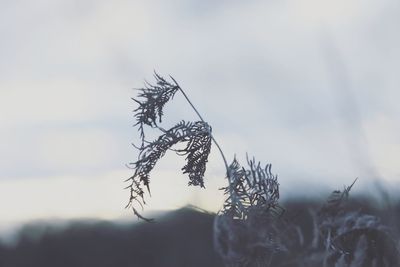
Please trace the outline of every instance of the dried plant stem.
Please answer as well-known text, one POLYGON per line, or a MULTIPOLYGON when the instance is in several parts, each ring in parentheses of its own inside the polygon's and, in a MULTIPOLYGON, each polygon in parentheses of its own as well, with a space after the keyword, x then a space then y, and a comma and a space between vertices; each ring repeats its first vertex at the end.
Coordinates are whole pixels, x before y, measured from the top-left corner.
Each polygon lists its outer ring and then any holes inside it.
MULTIPOLYGON (((225 156, 220 146, 210 131, 210 135, 212 140, 218 149, 223 160, 225 167, 227 171, 227 175, 229 184, 231 184, 231 177, 228 164, 225 156)), ((179 85, 176 81, 171 75, 170 77, 174 82, 178 88, 178 89, 182 94, 185 98, 186 100, 198 116, 203 123, 206 123, 202 116, 201 115, 190 100, 186 93, 184 91, 179 85)))

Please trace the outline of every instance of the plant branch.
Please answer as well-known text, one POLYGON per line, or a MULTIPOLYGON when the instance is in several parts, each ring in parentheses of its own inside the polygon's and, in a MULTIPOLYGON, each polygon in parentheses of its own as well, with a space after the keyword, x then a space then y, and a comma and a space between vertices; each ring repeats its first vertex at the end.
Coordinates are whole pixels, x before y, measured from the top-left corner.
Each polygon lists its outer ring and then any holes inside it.
MULTIPOLYGON (((226 158, 220 146, 212 134, 210 130, 209 129, 209 133, 210 135, 212 140, 217 147, 223 160, 227 173, 229 184, 231 184, 231 176, 226 158)), ((186 93, 184 91, 179 85, 175 79, 171 76, 170 77, 176 85, 177 86, 179 91, 182 93, 186 100, 198 116, 203 123, 206 123, 202 116, 201 115, 190 100, 186 93)))

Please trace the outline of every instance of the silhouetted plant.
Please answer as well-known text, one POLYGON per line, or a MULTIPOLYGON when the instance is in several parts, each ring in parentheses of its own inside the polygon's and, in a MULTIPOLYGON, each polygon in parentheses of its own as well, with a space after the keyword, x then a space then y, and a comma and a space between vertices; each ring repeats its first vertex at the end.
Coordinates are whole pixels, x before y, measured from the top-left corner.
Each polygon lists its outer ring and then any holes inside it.
POLYGON ((156 164, 165 154, 169 150, 173 150, 180 156, 186 156, 186 163, 182 168, 183 173, 189 175, 189 185, 199 186, 204 187, 204 175, 206 168, 206 164, 210 153, 212 139, 218 147, 225 162, 225 158, 222 152, 211 133, 211 128, 201 117, 177 82, 171 76, 172 84, 156 73, 155 72, 156 85, 152 85, 147 83, 145 88, 140 88, 138 98, 132 98, 139 106, 133 111, 135 112, 136 124, 140 133, 141 142, 141 146, 135 146, 138 150, 138 160, 130 164, 134 170, 134 174, 126 180, 131 182, 127 187, 130 191, 130 198, 127 207, 131 207, 136 215, 140 218, 148 221, 152 220, 143 217, 132 204, 135 202, 143 208, 143 204, 145 204, 145 187, 150 195, 150 174, 156 164), (167 131, 157 124, 162 121, 163 111, 165 104, 173 98, 177 91, 180 91, 200 118, 200 121, 192 122, 181 121, 167 131), (161 131, 161 135, 156 140, 152 141, 146 141, 145 126, 161 131), (173 149, 172 147, 179 143, 184 143, 187 145, 182 149, 173 149))
POLYGON ((229 172, 231 175, 231 181, 227 187, 222 188, 227 197, 222 210, 216 217, 214 224, 214 242, 216 250, 221 256, 228 267, 267 266, 273 262, 273 256, 280 253, 288 253, 288 244, 294 242, 291 227, 282 217, 284 209, 278 205, 279 195, 279 184, 277 180, 277 176, 272 174, 270 163, 263 167, 253 159, 250 161, 247 157, 248 168, 241 167, 235 158, 229 168, 229 172))
POLYGON ((227 186, 222 188, 226 198, 222 208, 214 222, 214 246, 227 267, 279 266, 370 267, 389 267, 400 266, 395 242, 391 239, 389 233, 390 229, 381 224, 377 217, 346 209, 346 204, 353 184, 342 191, 334 191, 326 203, 322 206, 317 214, 310 212, 314 219, 314 238, 312 243, 305 244, 303 231, 279 204, 279 185, 277 176, 271 173, 271 163, 264 166, 254 159, 247 159, 247 167, 242 167, 236 159, 229 165, 221 148, 213 136, 211 126, 205 121, 177 82, 171 77, 171 83, 155 72, 156 85, 146 84, 145 88, 139 89, 138 97, 133 99, 139 105, 134 111, 141 142, 139 146, 135 146, 138 150, 138 160, 129 164, 134 170, 133 175, 127 179, 130 195, 127 207, 130 207, 139 218, 150 221, 138 212, 135 203, 142 208, 145 203, 145 189, 150 195, 150 174, 159 160, 170 150, 181 156, 185 156, 186 162, 182 169, 183 173, 189 176, 189 185, 204 187, 204 177, 212 143, 218 148, 226 169, 227 186), (167 130, 159 126, 162 121, 164 107, 179 91, 184 97, 201 120, 192 122, 182 121, 167 130), (146 128, 159 131, 159 137, 152 141, 146 140, 146 128), (173 146, 184 143, 184 149, 178 149, 173 146), (281 260, 291 254, 292 261, 281 260), (320 239, 324 245, 321 250, 320 239))
POLYGON ((229 186, 223 187, 224 193, 227 197, 222 210, 222 213, 236 219, 246 219, 250 213, 262 207, 264 209, 278 213, 281 211, 278 206, 279 194, 279 184, 277 180, 277 176, 271 173, 271 164, 267 164, 265 167, 261 167, 261 162, 256 163, 255 159, 250 160, 247 158, 249 169, 242 168, 235 158, 229 167, 229 172, 231 176, 231 181, 229 186))
POLYGON ((179 89, 179 86, 176 84, 172 84, 168 82, 162 77, 155 72, 154 76, 156 80, 156 85, 146 84, 145 88, 141 88, 137 99, 133 98, 132 99, 139 104, 138 108, 134 110, 137 123, 140 133, 140 136, 142 140, 142 147, 145 140, 144 125, 152 127, 157 127, 158 122, 162 123, 163 109, 165 104, 173 98, 175 94, 179 89))

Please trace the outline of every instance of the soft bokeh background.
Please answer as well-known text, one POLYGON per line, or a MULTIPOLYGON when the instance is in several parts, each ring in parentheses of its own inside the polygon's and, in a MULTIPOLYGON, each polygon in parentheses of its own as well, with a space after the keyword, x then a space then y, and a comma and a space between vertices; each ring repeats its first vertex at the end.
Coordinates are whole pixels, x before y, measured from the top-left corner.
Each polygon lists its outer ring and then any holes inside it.
MULTIPOLYGON (((142 87, 144 80, 153 81, 153 69, 165 76, 170 74, 175 77, 213 128, 214 134, 231 160, 235 154, 243 162, 246 152, 265 163, 272 163, 274 172, 279 174, 283 197, 302 196, 318 196, 360 178, 355 190, 372 193, 377 185, 376 180, 394 190, 400 181, 400 109, 399 102, 400 68, 400 2, 393 0, 295 0, 207 1, 181 0, 165 1, 41 0, 35 1, 1 0, 0 8, 0 228, 6 230, 26 221, 46 218, 61 219, 88 217, 108 219, 125 218, 135 220, 131 211, 123 209, 129 197, 123 181, 133 173, 124 165, 136 159, 136 152, 130 143, 138 140, 132 111, 136 105, 131 99, 136 93, 132 88, 142 87)), ((172 209, 191 203, 216 212, 221 205, 223 197, 217 188, 225 184, 223 164, 214 147, 206 175, 206 190, 186 187, 188 179, 179 172, 184 160, 168 154, 153 173, 151 182, 153 197, 149 200, 145 215, 158 210, 172 209)), ((165 128, 182 119, 197 119, 180 95, 166 109, 165 128)))

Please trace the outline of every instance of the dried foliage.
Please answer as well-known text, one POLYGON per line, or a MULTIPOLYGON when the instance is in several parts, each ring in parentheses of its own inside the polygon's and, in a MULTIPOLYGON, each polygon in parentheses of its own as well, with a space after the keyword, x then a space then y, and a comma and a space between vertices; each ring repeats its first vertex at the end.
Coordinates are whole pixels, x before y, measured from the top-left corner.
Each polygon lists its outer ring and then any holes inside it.
POLYGON ((271 164, 268 164, 264 167, 262 167, 260 162, 257 163, 254 158, 250 161, 247 157, 248 169, 242 168, 235 158, 228 169, 228 174, 230 177, 230 184, 222 189, 227 197, 223 207, 222 213, 230 216, 235 219, 246 219, 250 213, 261 211, 266 212, 271 212, 274 214, 279 215, 282 210, 278 205, 279 193, 279 184, 277 180, 277 176, 271 173, 271 164))
POLYGON ((214 226, 214 241, 216 249, 223 259, 226 266, 232 267, 247 266, 267 266, 273 259, 274 255, 288 252, 288 245, 294 240, 290 226, 282 217, 284 210, 278 205, 279 195, 279 184, 277 180, 277 176, 272 174, 270 163, 264 167, 253 158, 252 160, 247 159, 248 168, 241 167, 235 158, 228 170, 230 184, 222 189, 227 197, 220 215, 217 215, 214 226))
POLYGON ((140 105, 135 111, 136 125, 140 133, 141 144, 138 148, 138 161, 131 163, 134 173, 127 181, 131 183, 126 187, 131 191, 128 205, 138 217, 147 220, 139 214, 132 203, 137 202, 142 208, 145 203, 145 187, 150 194, 150 174, 159 160, 171 149, 179 155, 186 157, 186 163, 182 168, 183 173, 189 175, 189 185, 204 187, 204 176, 212 141, 216 145, 222 156, 227 172, 228 186, 221 188, 226 196, 224 205, 214 222, 214 246, 227 267, 286 266, 301 267, 391 267, 400 266, 399 255, 396 245, 389 228, 382 224, 378 217, 348 208, 349 193, 355 182, 341 191, 335 190, 318 212, 308 211, 302 213, 312 218, 309 232, 313 233, 312 240, 304 241, 307 235, 292 216, 279 205, 279 185, 277 176, 272 174, 270 164, 263 166, 253 158, 252 160, 247 159, 247 167, 242 167, 235 158, 229 166, 220 147, 211 134, 211 128, 203 119, 183 91, 172 77, 172 84, 155 72, 156 85, 148 84, 141 89, 137 99, 133 99, 140 105), (191 122, 182 121, 166 131, 158 125, 162 120, 164 106, 171 100, 179 90, 199 117, 201 121, 191 122), (145 127, 162 132, 155 141, 146 141, 145 127), (173 146, 185 143, 184 149, 177 149, 173 146), (289 254, 292 261, 284 260, 289 254))
POLYGON ((337 190, 332 193, 328 200, 321 208, 318 215, 318 224, 321 235, 324 241, 327 252, 324 260, 325 266, 338 266, 361 267, 365 266, 388 267, 400 266, 397 249, 395 242, 391 237, 390 228, 383 225, 378 217, 362 213, 363 212, 349 210, 347 206, 348 202, 349 193, 354 183, 342 191, 337 190))
POLYGON ((308 231, 296 218, 291 210, 283 210, 278 203, 279 197, 279 186, 276 176, 272 175, 270 164, 263 168, 254 159, 248 162, 248 169, 241 167, 235 158, 229 169, 232 186, 223 188, 224 192, 228 196, 221 213, 216 218, 214 224, 214 246, 227 267, 287 266, 296 267, 391 267, 400 266, 399 254, 395 239, 396 235, 375 216, 352 209, 348 205, 350 192, 355 182, 342 190, 337 190, 332 193, 326 202, 313 217, 313 211, 304 211, 302 216, 308 215, 315 219, 308 231), (305 237, 315 235, 306 242, 305 237))
POLYGON ((189 185, 197 185, 204 186, 203 178, 209 153, 211 147, 210 128, 207 124, 200 121, 196 122, 189 122, 181 121, 180 123, 168 130, 163 132, 155 141, 149 142, 139 149, 139 159, 130 165, 134 166, 135 172, 131 179, 138 177, 140 181, 147 187, 148 187, 150 179, 150 174, 158 160, 162 158, 167 151, 173 146, 182 142, 187 142, 185 149, 176 150, 179 155, 186 155, 186 165, 182 168, 183 172, 188 174, 190 179, 189 185))
POLYGON ((150 174, 156 164, 165 154, 169 150, 174 150, 178 155, 186 157, 186 163, 182 169, 183 173, 189 176, 189 185, 192 185, 204 187, 204 175, 211 148, 211 128, 205 121, 189 122, 181 121, 170 129, 166 130, 158 126, 157 121, 161 123, 161 118, 163 114, 163 108, 168 101, 172 99, 175 93, 180 89, 179 85, 170 83, 156 73, 155 76, 157 84, 153 85, 148 84, 146 88, 140 89, 140 91, 138 99, 134 99, 140 106, 134 111, 137 122, 134 126, 138 126, 142 143, 140 147, 136 147, 138 150, 138 160, 130 164, 134 170, 134 174, 126 180, 131 182, 127 187, 130 191, 130 198, 127 207, 131 207, 136 215, 140 218, 147 220, 132 206, 133 202, 137 202, 142 208, 145 203, 144 192, 144 186, 150 194, 150 174), (144 128, 145 124, 151 128, 160 130, 162 134, 155 140, 151 142, 145 140, 145 133, 144 128), (186 143, 184 149, 173 149, 172 147, 179 143, 186 143))
POLYGON ((134 110, 136 121, 135 127, 137 125, 142 141, 142 145, 144 145, 145 134, 144 131, 144 125, 152 127, 156 127, 158 122, 162 122, 163 111, 165 104, 173 98, 175 94, 179 89, 179 86, 176 84, 172 84, 156 73, 153 74, 156 80, 155 86, 148 83, 147 82, 144 88, 139 89, 139 93, 137 99, 132 98, 139 106, 134 110))
POLYGON ((357 180, 357 179, 350 185, 351 186, 345 187, 343 191, 337 190, 333 191, 329 197, 326 202, 321 208, 319 212, 318 212, 321 223, 327 223, 337 216, 344 210, 344 206, 346 205, 346 201, 348 200, 350 191, 351 189, 354 185, 357 180))
POLYGON ((221 257, 226 267, 245 267, 268 266, 273 261, 273 257, 279 254, 287 253, 288 249, 285 244, 286 242, 285 227, 275 218, 266 214, 261 217, 254 217, 250 215, 247 220, 234 219, 226 215, 222 215, 216 216, 214 223, 214 245, 216 250, 221 257))

